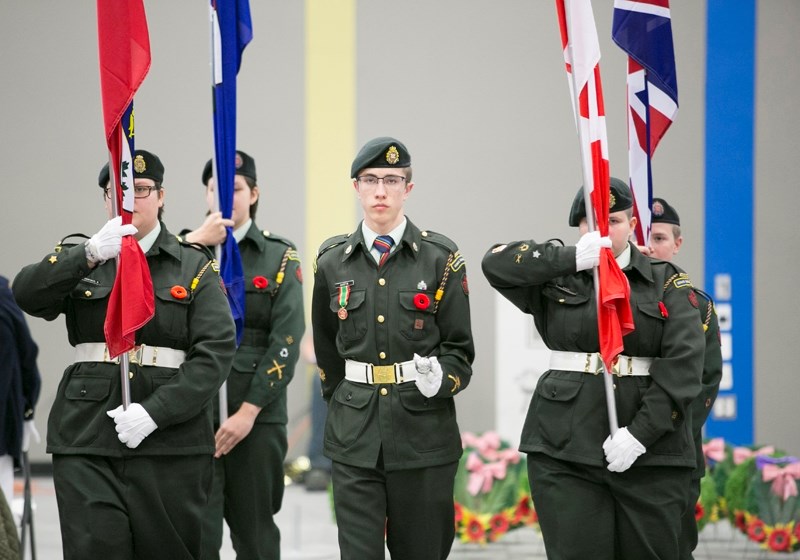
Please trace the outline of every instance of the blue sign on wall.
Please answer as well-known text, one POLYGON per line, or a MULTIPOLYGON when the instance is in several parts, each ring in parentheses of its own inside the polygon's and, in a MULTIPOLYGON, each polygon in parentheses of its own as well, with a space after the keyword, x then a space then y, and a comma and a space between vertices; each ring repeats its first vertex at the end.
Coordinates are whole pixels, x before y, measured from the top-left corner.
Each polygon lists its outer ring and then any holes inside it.
POLYGON ((756 0, 707 0, 707 39, 705 157, 705 288, 714 298, 720 324, 723 359, 723 377, 718 398, 706 424, 706 437, 722 437, 736 445, 750 445, 754 440, 753 379, 753 325, 754 117, 756 0))

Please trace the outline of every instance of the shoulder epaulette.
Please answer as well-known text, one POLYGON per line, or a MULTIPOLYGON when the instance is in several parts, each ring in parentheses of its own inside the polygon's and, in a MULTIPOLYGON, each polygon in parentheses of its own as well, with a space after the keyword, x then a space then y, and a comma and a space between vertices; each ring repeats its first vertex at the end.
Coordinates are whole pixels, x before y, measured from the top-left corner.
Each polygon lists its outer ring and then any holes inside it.
MULTIPOLYGON (((693 285, 687 273, 672 263, 662 261, 666 266, 665 268, 673 268, 673 273, 669 275, 663 285, 663 291, 666 291, 671 288, 693 288, 693 285)), ((657 264, 659 261, 652 261, 652 264, 657 264)))
POLYGON ((263 230, 262 233, 265 239, 272 241, 279 242, 293 249, 296 249, 296 245, 286 238, 280 236, 273 233, 268 230, 263 230))
POLYGON ((351 234, 341 234, 336 236, 335 236, 328 239, 321 244, 319 249, 312 262, 312 269, 315 275, 317 272, 317 264, 319 259, 323 254, 336 247, 345 243, 351 234))
POLYGON ((712 317, 715 313, 714 302, 712 297, 704 291, 698 288, 694 288, 694 291, 703 298, 705 298, 707 302, 703 324, 704 325, 704 329, 708 329, 712 317))
POLYGON ((60 252, 64 246, 70 247, 78 244, 81 242, 67 242, 67 240, 74 237, 79 238, 83 240, 87 240, 91 238, 85 234, 79 233, 72 233, 62 238, 57 244, 54 249, 54 252, 60 252))
POLYGON ((443 247, 450 253, 456 253, 458 250, 456 243, 442 234, 428 230, 422 230, 421 235, 423 240, 431 242, 443 247))
POLYGON ((182 246, 186 247, 190 247, 203 253, 211 260, 215 260, 215 254, 208 246, 198 243, 186 241, 185 239, 179 236, 176 236, 177 239, 182 246))
POLYGON ((321 244, 317 254, 317 258, 318 258, 331 249, 346 242, 346 241, 350 236, 352 234, 341 234, 336 236, 331 237, 321 244))

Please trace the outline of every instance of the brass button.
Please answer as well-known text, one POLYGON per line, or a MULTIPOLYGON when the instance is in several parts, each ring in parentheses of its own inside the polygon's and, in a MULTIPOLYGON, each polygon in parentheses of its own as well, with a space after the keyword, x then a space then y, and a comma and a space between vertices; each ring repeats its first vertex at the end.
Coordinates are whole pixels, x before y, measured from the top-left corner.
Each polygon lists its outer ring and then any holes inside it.
POLYGON ((564 303, 565 301, 565 299, 563 298, 561 298, 557 301, 560 303, 564 303))
POLYGON ((384 352, 380 352, 379 355, 380 359, 382 359, 382 360, 386 358, 386 353, 384 352))
POLYGON ((85 297, 87 297, 87 298, 92 296, 92 292, 90 290, 86 290, 84 293, 85 297))
POLYGON ((428 232, 426 231, 422 231, 421 234, 421 236, 426 237, 428 236, 428 232))
POLYGON ((676 420, 678 417, 678 413, 677 411, 673 411, 671 415, 671 419, 674 420, 676 420))
POLYGON ((385 286, 386 282, 387 281, 383 278, 380 278, 378 282, 380 286, 385 286))
POLYGON ((380 389, 380 393, 382 396, 386 396, 388 393, 388 389, 384 387, 380 389))
POLYGON ((384 323, 385 319, 386 318, 382 315, 378 315, 377 320, 380 323, 384 323))
POLYGON ((129 371, 129 379, 131 379, 131 381, 134 377, 134 373, 133 371, 129 371))
POLYGON ((708 408, 711 406, 711 399, 709 398, 707 398, 705 402, 705 407, 708 408))

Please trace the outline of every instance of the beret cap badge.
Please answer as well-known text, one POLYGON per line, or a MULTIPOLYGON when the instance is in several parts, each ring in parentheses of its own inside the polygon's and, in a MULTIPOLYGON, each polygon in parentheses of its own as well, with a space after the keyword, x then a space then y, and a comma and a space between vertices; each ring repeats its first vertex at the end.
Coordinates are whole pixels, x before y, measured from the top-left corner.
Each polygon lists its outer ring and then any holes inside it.
POLYGON ((136 155, 133 162, 134 171, 137 173, 143 173, 147 168, 145 160, 142 155, 136 155))
POLYGON ((386 155, 386 160, 389 164, 394 165, 398 163, 400 159, 400 155, 398 149, 393 145, 387 150, 386 155))
POLYGON ((614 208, 614 207, 616 203, 616 198, 613 193, 610 193, 609 202, 609 207, 610 209, 614 208))
POLYGON ((657 201, 653 203, 652 208, 652 213, 657 216, 660 216, 664 214, 664 206, 658 201, 657 201))

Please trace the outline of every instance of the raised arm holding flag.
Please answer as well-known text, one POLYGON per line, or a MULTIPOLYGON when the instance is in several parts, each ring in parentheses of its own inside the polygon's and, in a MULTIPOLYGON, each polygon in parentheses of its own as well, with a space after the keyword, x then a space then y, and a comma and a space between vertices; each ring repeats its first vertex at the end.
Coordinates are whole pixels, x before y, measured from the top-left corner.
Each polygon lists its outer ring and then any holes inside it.
MULTIPOLYGON (((133 176, 134 129, 133 98, 149 70, 151 61, 148 29, 142 0, 111 2, 98 0, 97 5, 100 74, 104 127, 111 172, 111 203, 114 216, 120 216, 121 229, 131 223, 134 209, 133 176)), ((126 410, 130 403, 128 351, 134 347, 136 331, 152 318, 155 310, 152 281, 145 257, 139 245, 130 233, 130 226, 127 235, 122 235, 122 246, 117 258, 117 273, 108 308, 104 331, 111 358, 119 356, 123 406, 126 410)))
MULTIPOLYGON (((213 173, 216 180, 218 209, 225 220, 232 219, 236 147, 237 95, 237 77, 244 49, 252 39, 253 33, 248 0, 210 0, 212 92, 214 131, 214 162, 213 173)), ((241 258, 236 241, 233 237, 232 227, 227 227, 225 241, 216 247, 216 253, 236 329, 237 346, 241 342, 244 325, 245 299, 244 276, 241 258)), ((227 384, 222 385, 219 396, 219 415, 223 422, 227 417, 227 384)))
POLYGON ((528 475, 548 557, 564 559, 632 560, 678 558, 678 536, 694 454, 687 411, 700 386, 703 340, 697 309, 693 308, 689 278, 673 265, 645 257, 629 241, 636 224, 632 196, 626 183, 608 175, 605 123, 599 73, 599 49, 590 0, 556 0, 581 149, 584 184, 576 193, 569 215, 569 225, 580 229, 581 237, 574 247, 530 239, 494 245, 483 258, 483 271, 492 286, 524 312, 532 315, 536 328, 551 352, 550 369, 539 378, 522 430, 519 449, 528 454, 528 475), (616 410, 619 429, 609 419, 616 410))
POLYGON ((155 153, 129 147, 132 136, 132 98, 150 62, 142 0, 97 1, 106 133, 111 156, 97 178, 109 220, 96 234, 78 242, 64 238, 42 261, 24 267, 13 282, 14 294, 22 310, 50 321, 64 314, 70 344, 76 348, 73 362, 66 367, 51 409, 47 433, 47 451, 53 454, 53 477, 59 508, 64 559, 109 558, 200 558, 201 515, 207 506, 215 446, 210 404, 231 365, 235 344, 235 331, 214 259, 204 250, 181 243, 160 220, 165 199, 164 166, 155 153), (127 375, 121 376, 118 355, 128 362, 127 375))
MULTIPOLYGON (((590 0, 556 0, 563 49, 579 141, 588 232, 599 231, 601 237, 607 237, 610 194, 608 150, 604 107, 599 63, 600 51, 590 0)), ((634 328, 629 302, 629 286, 614 258, 611 248, 601 250, 599 262, 593 269, 595 292, 598 304, 598 333, 600 344, 600 353, 605 372, 609 372, 623 347, 622 337, 634 328)), ((604 376, 609 427, 612 435, 618 430, 618 424, 611 377, 604 376)))

